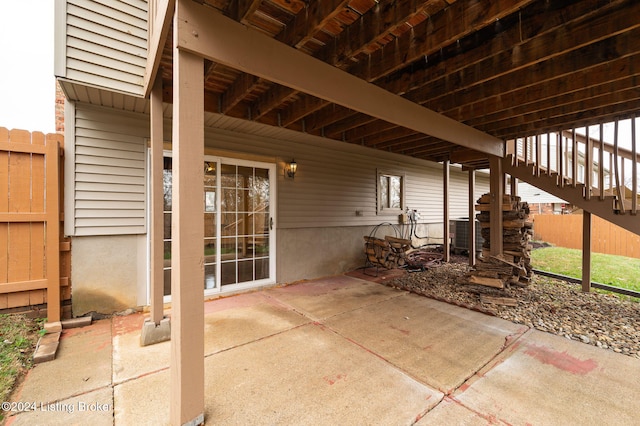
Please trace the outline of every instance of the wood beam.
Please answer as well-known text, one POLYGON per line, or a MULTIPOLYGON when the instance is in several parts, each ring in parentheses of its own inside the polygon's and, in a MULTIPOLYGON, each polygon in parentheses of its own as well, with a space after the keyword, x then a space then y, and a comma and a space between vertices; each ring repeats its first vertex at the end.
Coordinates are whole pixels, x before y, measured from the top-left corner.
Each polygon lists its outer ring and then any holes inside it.
POLYGON ((143 91, 145 97, 149 95, 155 80, 161 61, 164 47, 168 37, 175 8, 175 0, 158 0, 150 3, 155 6, 150 8, 148 16, 149 20, 148 29, 148 53, 144 79, 143 85, 144 87, 143 91))
POLYGON ((179 3, 178 7, 183 10, 184 18, 177 21, 177 44, 178 48, 198 54, 236 69, 256 75, 289 87, 416 131, 435 136, 447 141, 501 157, 504 153, 502 141, 489 135, 450 119, 370 84, 316 59, 288 47, 262 34, 225 17, 216 11, 193 2, 179 3), (215 34, 226 34, 224 40, 215 34), (332 80, 331 86, 325 83, 332 80))
POLYGON ((247 22, 247 18, 253 14, 259 7, 261 3, 261 0, 237 0, 231 2, 231 6, 230 15, 237 21, 245 23, 247 22))
POLYGON ((500 158, 491 156, 490 159, 490 232, 490 254, 494 257, 503 253, 503 224, 502 205, 504 193, 504 173, 502 167, 502 162, 500 158))
MULTIPOLYGON (((293 22, 288 24, 275 38, 277 40, 300 49, 330 20, 347 7, 349 1, 341 0, 318 1, 313 0, 294 17, 293 22)), ((297 95, 299 92, 275 84, 257 100, 252 107, 252 119, 259 119, 270 112, 284 102, 288 98, 297 95)), ((281 124, 285 127, 293 123, 289 116, 302 118, 308 114, 301 114, 305 111, 300 107, 294 111, 285 110, 283 115, 287 116, 287 124, 281 124)), ((321 109, 318 105, 314 110, 321 109)), ((326 106, 328 102, 324 101, 326 106)))
POLYGON ((391 1, 379 3, 362 15, 359 20, 355 22, 339 34, 332 43, 328 43, 318 52, 314 56, 326 62, 343 69, 345 65, 351 65, 351 60, 362 53, 366 53, 370 45, 379 43, 390 36, 417 15, 424 14, 428 16, 434 16, 446 6, 444 0, 434 0, 423 2, 419 2, 409 0, 391 1))
MULTIPOLYGON (((567 68, 562 67, 562 62, 557 62, 557 66, 542 64, 536 70, 536 77, 540 78, 534 83, 522 81, 522 87, 509 91, 494 94, 494 83, 483 86, 483 98, 472 100, 465 95, 461 102, 471 101, 468 103, 455 105, 448 109, 444 109, 444 103, 438 104, 443 107, 442 112, 452 118, 461 120, 473 116, 477 118, 466 121, 468 125, 478 126, 514 117, 523 114, 540 112, 570 104, 583 100, 588 100, 611 93, 627 90, 635 86, 640 74, 640 53, 588 67, 579 60, 574 62, 574 56, 578 59, 581 55, 571 54, 566 60, 567 68)), ((442 101, 448 104, 452 102, 451 98, 443 96, 442 101)), ((472 94, 478 95, 480 93, 472 90, 472 94)), ((498 83, 503 82, 499 78, 498 83)))
MULTIPOLYGON (((513 110, 511 118, 505 117, 484 124, 475 124, 476 126, 487 129, 495 133, 501 133, 503 129, 510 129, 519 124, 535 121, 541 122, 549 117, 553 117, 555 122, 561 121, 561 117, 568 114, 580 114, 587 113, 603 105, 610 106, 640 99, 640 90, 637 85, 638 76, 633 76, 617 83, 613 82, 606 82, 598 87, 585 89, 590 93, 581 98, 579 94, 561 95, 545 101, 543 105, 544 109, 537 109, 533 105, 529 111, 525 108, 521 114, 513 110)), ((475 123, 476 119, 470 121, 475 123)))
MULTIPOLYGON (((413 133, 408 135, 392 139, 392 140, 381 142, 371 146, 372 147, 378 149, 390 149, 396 152, 408 149, 424 148, 427 142, 432 139, 420 133, 413 133)), ((446 146, 450 147, 451 143, 443 142, 446 146)), ((365 146, 370 146, 366 142, 365 140, 365 146)))
MULTIPOLYGON (((172 150, 173 154, 172 217, 172 256, 171 289, 172 293, 170 387, 170 422, 175 425, 198 425, 204 423, 204 303, 203 297, 204 265, 202 242, 204 238, 202 183, 204 175, 203 167, 204 151, 204 85, 203 78, 204 64, 202 58, 179 48, 180 31, 174 31, 173 71, 174 89, 172 150)), ((193 2, 179 0, 175 16, 174 29, 186 18, 182 5, 193 2)))
POLYGON ((339 121, 335 121, 324 128, 324 133, 329 137, 335 137, 346 133, 352 131, 349 135, 349 139, 355 139, 360 138, 367 134, 374 134, 377 132, 370 128, 361 127, 370 124, 378 123, 378 126, 384 126, 385 130, 393 126, 388 126, 388 123, 384 124, 380 123, 376 118, 350 110, 347 111, 339 121))
POLYGON ((316 0, 308 2, 310 3, 296 15, 292 23, 286 26, 281 33, 276 36, 277 40, 300 49, 320 30, 330 21, 344 10, 349 5, 349 0, 316 0))
MULTIPOLYGON (((493 134, 507 135, 498 132, 499 125, 481 126, 497 118, 491 116, 492 110, 487 110, 485 97, 492 93, 501 104, 510 98, 504 94, 514 86, 521 96, 502 109, 504 125, 513 124, 513 115, 519 115, 512 108, 531 111, 531 103, 523 107, 523 100, 537 93, 547 97, 546 104, 555 111, 544 110, 530 116, 538 116, 542 118, 559 116, 558 110, 567 110, 582 104, 583 111, 589 108, 585 103, 584 92, 579 93, 571 107, 562 106, 556 97, 550 97, 550 93, 565 92, 567 83, 578 89, 579 79, 573 79, 569 72, 580 72, 583 68, 602 64, 603 58, 598 52, 617 50, 616 46, 631 46, 640 44, 638 34, 621 34, 612 40, 605 39, 610 25, 599 31, 586 32, 587 36, 570 42, 566 40, 564 46, 560 48, 549 41, 559 37, 559 32, 566 34, 566 23, 563 19, 558 25, 518 45, 519 66, 515 68, 508 57, 514 54, 513 48, 500 50, 500 46, 504 46, 503 37, 499 37, 469 53, 447 62, 447 77, 440 77, 439 66, 430 71, 441 78, 409 93, 408 99, 418 100, 425 97, 430 100, 422 105, 436 107, 450 117, 460 121, 472 115, 479 118, 465 122, 493 134), (537 91, 530 85, 544 78, 560 80, 556 83, 557 91, 551 90, 540 83, 535 83, 541 89, 537 91), (480 105, 466 106, 464 102, 473 102, 479 98, 484 99, 480 105), (468 77, 468 83, 457 78, 450 78, 451 74, 468 77), (522 72, 523 67, 536 67, 530 72, 522 72), (593 45, 588 44, 593 39, 601 41, 593 45), (461 68, 459 73, 455 69, 457 63, 461 68)), ((608 14, 611 8, 616 19, 624 13, 618 4, 608 8, 605 12, 589 10, 585 17, 585 9, 573 5, 562 10, 575 19, 571 23, 578 28, 583 28, 592 23, 600 28, 605 25, 608 14)), ((636 98, 633 91, 638 89, 634 79, 627 78, 625 86, 630 89, 619 94, 606 85, 601 85, 602 96, 591 99, 590 105, 600 105, 610 99, 625 100, 624 96, 636 98)), ((629 18, 615 27, 620 31, 638 24, 633 19, 629 18)), ((551 20, 545 13, 531 18, 538 29, 540 19, 551 20)), ((398 92, 406 91, 391 84, 385 88, 398 92)), ((612 68, 618 72, 628 76, 629 70, 624 68, 612 68)), ((584 70, 584 78, 589 78, 590 73, 584 70)), ((602 72, 613 70, 609 65, 602 72)), ((526 27, 534 27, 532 23, 526 22, 526 27)), ((416 84, 413 80, 408 84, 416 84)))
POLYGON ((359 114, 359 113, 339 105, 332 103, 328 103, 328 105, 315 113, 307 117, 307 132, 317 132, 321 134, 326 134, 326 127, 334 123, 339 121, 343 118, 351 116, 353 114, 359 114))
POLYGON ((450 252, 451 248, 450 243, 450 208, 449 204, 450 200, 449 190, 450 184, 450 164, 448 160, 442 162, 443 166, 443 240, 443 261, 448 263, 450 260, 450 252))
MULTIPOLYGON (((427 12, 429 16, 429 23, 421 23, 409 33, 405 33, 404 37, 411 35, 421 39, 421 28, 426 25, 428 27, 431 20, 437 21, 435 25, 443 25, 443 30, 447 25, 446 21, 451 17, 439 12, 444 8, 444 2, 434 1, 423 4, 419 9, 411 2, 395 2, 385 7, 381 14, 378 7, 367 12, 356 24, 357 28, 348 28, 339 35, 334 43, 328 44, 319 52, 315 56, 320 59, 335 66, 339 66, 350 63, 346 60, 354 56, 368 45, 388 32, 392 28, 382 29, 389 24, 383 22, 398 22, 398 16, 404 16, 400 21, 404 22, 416 14, 422 12, 427 12), (349 56, 337 52, 350 52, 349 56), (355 47, 351 45, 357 40, 355 47), (376 33, 382 34, 376 37, 376 33)), ((456 41, 463 37, 468 29, 460 28, 461 33, 453 33, 449 27, 446 31, 435 31, 431 36, 445 37, 449 40, 456 41)), ((443 43, 442 39, 431 38, 436 47, 420 55, 427 55, 439 49, 438 43, 443 43)), ((394 44, 387 44, 383 50, 393 49, 394 44)), ((346 118, 337 114, 333 121, 346 118)), ((409 89, 398 91, 388 88, 395 93, 403 93, 409 89)), ((404 65, 410 62, 407 58, 403 56, 404 65)), ((388 83, 380 82, 381 87, 389 86, 388 83)), ((358 69, 349 71, 357 75, 358 69)), ((377 77, 383 78, 386 74, 377 77)), ((488 21, 494 21, 493 17, 488 21)), ((461 4, 466 2, 457 2, 461 4)))
POLYGON ((221 108, 220 113, 225 114, 227 113, 242 101, 259 83, 259 79, 251 74, 242 73, 224 93, 222 96, 221 108))
MULTIPOLYGON (((61 221, 60 208, 60 197, 62 189, 60 187, 60 163, 61 155, 60 146, 61 138, 51 134, 46 136, 45 142, 46 148, 44 167, 45 189, 46 198, 44 207, 46 214, 45 236, 46 240, 45 255, 46 276, 47 318, 47 323, 58 323, 61 319, 61 306, 60 251, 60 225, 61 221)), ((38 144, 33 142, 32 146, 38 144)), ((40 243, 43 241, 40 236, 40 243)))
MULTIPOLYGON (((320 51, 315 53, 315 57, 341 69, 346 65, 351 65, 351 59, 363 52, 373 43, 386 37, 417 15, 423 13, 433 15, 444 7, 444 2, 440 0, 429 1, 422 3, 406 0, 402 0, 375 5, 350 26, 336 36, 333 42, 325 45, 320 51)), ((299 41, 303 39, 303 36, 290 36, 302 32, 297 27, 305 28, 302 23, 309 20, 309 16, 317 13, 317 4, 315 1, 308 9, 296 15, 294 24, 288 26, 275 38, 287 44, 295 44, 300 47, 299 41)), ((301 119, 320 108, 305 110, 294 104, 284 111, 283 115, 288 115, 301 119), (288 112, 292 108, 296 108, 296 112, 288 112)), ((304 29, 305 37, 315 32, 316 28, 312 30, 304 29)), ((338 7, 338 5, 331 6, 331 2, 322 2, 327 4, 324 8, 338 7)), ((345 7, 346 3, 341 3, 341 7, 345 7)), ((321 21, 317 17, 315 21, 321 21)))
POLYGON ((582 112, 567 113, 559 116, 546 119, 541 118, 540 120, 516 125, 500 130, 498 133, 508 139, 524 134, 532 134, 538 132, 554 131, 570 123, 575 126, 579 127, 600 122, 614 121, 622 114, 637 110, 640 98, 635 98, 624 102, 590 109, 588 117, 582 112))
POLYGON ((582 247, 582 292, 590 292, 591 282, 591 263, 592 241, 592 219, 591 214, 587 211, 583 211, 583 224, 582 247))
MULTIPOLYGON (((540 78, 535 75, 536 69, 531 69, 532 74, 523 72, 524 69, 616 35, 621 31, 628 30, 638 25, 637 20, 628 17, 616 25, 607 24, 608 20, 616 17, 610 14, 612 8, 629 9, 621 6, 619 1, 610 6, 601 7, 599 0, 584 0, 566 6, 550 15, 541 10, 525 19, 522 25, 515 25, 486 42, 430 67, 425 68, 415 73, 411 81, 407 82, 397 79, 395 87, 390 83, 385 88, 396 93, 401 93, 403 89, 416 88, 407 92, 407 97, 412 100, 430 99, 439 103, 438 98, 445 95, 456 93, 461 95, 475 86, 490 84, 500 77, 510 76, 502 80, 502 90, 490 94, 505 92, 521 87, 526 81, 535 82, 540 78), (523 37, 522 42, 514 45, 513 40, 523 37)), ((595 52, 594 62, 602 63, 602 51, 595 52)), ((453 108, 453 104, 448 104, 443 109, 453 108)))
POLYGON ((308 115, 325 107, 328 103, 327 101, 312 96, 301 94, 299 100, 295 102, 288 108, 281 112, 281 126, 287 127, 302 119, 308 115))
POLYGON ((408 148, 403 149, 403 154, 412 156, 417 155, 429 155, 427 156, 440 155, 446 152, 446 159, 449 159, 449 153, 452 148, 452 145, 446 142, 426 142, 419 146, 408 148))
POLYGON ((351 73, 372 82, 402 68, 411 63, 440 50, 442 46, 453 44, 462 38, 515 12, 529 4, 533 0, 513 1, 493 1, 459 0, 402 35, 384 48, 372 53, 369 60, 358 64, 350 70, 351 73))
POLYGON ((257 120, 265 116, 271 112, 288 98, 297 95, 299 91, 281 84, 274 84, 271 88, 261 95, 258 100, 252 103, 251 108, 251 120, 257 120))
POLYGON ((150 316, 155 325, 159 325, 163 317, 164 275, 164 220, 163 163, 163 144, 164 140, 163 129, 162 78, 158 75, 151 92, 150 103, 150 118, 151 122, 150 131, 150 214, 150 316))
POLYGON ((485 160, 489 159, 487 155, 474 150, 466 149, 457 149, 452 151, 450 159, 454 163, 464 163, 472 161, 485 160))
POLYGON ((475 200, 475 169, 468 169, 468 207, 469 229, 469 236, 468 245, 469 249, 468 254, 469 265, 473 267, 476 263, 476 245, 475 200))

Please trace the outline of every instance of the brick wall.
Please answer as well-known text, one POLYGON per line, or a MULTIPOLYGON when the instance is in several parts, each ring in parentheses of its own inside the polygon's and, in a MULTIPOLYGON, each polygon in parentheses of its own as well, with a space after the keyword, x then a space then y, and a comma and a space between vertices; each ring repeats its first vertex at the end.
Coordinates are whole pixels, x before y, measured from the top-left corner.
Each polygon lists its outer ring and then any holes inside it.
POLYGON ((64 107, 65 97, 60 85, 56 80, 56 87, 55 110, 55 129, 56 133, 64 133, 64 107))

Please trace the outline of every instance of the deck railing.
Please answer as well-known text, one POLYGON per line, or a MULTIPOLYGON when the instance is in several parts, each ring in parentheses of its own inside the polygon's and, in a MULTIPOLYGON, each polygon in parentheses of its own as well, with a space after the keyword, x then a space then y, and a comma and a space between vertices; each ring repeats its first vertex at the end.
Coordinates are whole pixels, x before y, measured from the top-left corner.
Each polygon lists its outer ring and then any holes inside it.
POLYGON ((532 135, 507 141, 507 154, 513 154, 512 162, 529 165, 534 175, 546 174, 550 176, 556 176, 558 186, 582 187, 584 198, 598 197, 603 200, 607 197, 615 197, 617 214, 638 214, 638 171, 640 160, 637 147, 638 116, 629 119, 617 120, 592 126, 532 135))

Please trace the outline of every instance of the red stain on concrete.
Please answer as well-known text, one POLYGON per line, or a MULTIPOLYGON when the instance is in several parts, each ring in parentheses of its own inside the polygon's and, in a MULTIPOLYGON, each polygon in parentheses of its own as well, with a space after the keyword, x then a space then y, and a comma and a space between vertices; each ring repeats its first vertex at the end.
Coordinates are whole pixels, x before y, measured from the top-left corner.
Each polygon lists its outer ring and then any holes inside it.
POLYGON ((570 355, 566 352, 559 352, 543 346, 527 345, 527 348, 524 353, 536 359, 544 364, 551 365, 563 371, 578 375, 584 375, 595 369, 599 365, 593 359, 581 360, 570 355))
POLYGON ((140 333, 143 323, 144 323, 145 315, 141 313, 130 314, 132 315, 120 316, 114 316, 112 322, 113 320, 113 329, 114 335, 122 335, 134 332, 140 333))
POLYGON ((396 327, 392 325, 388 326, 392 329, 396 330, 400 332, 405 335, 409 335, 411 331, 403 329, 396 327))
POLYGON ((324 376, 323 378, 329 385, 333 385, 338 381, 346 379, 347 375, 345 374, 338 374, 338 375, 330 377, 331 376, 324 376))

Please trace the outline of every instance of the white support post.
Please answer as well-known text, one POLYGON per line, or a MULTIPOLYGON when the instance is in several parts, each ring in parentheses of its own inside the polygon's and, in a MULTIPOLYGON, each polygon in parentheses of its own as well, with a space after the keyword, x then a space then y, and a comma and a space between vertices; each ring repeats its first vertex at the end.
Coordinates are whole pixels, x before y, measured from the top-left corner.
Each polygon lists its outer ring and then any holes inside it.
MULTIPOLYGON (((203 193, 204 127, 204 67, 203 58, 174 47, 173 56, 173 86, 174 90, 173 131, 172 240, 172 307, 170 385, 170 420, 172 425, 198 425, 204 423, 204 299, 203 293, 204 271, 204 255, 203 251, 204 229, 203 215, 204 207, 203 193)), ((174 46, 178 46, 179 30, 177 32, 180 8, 177 8, 174 24, 174 46)))

